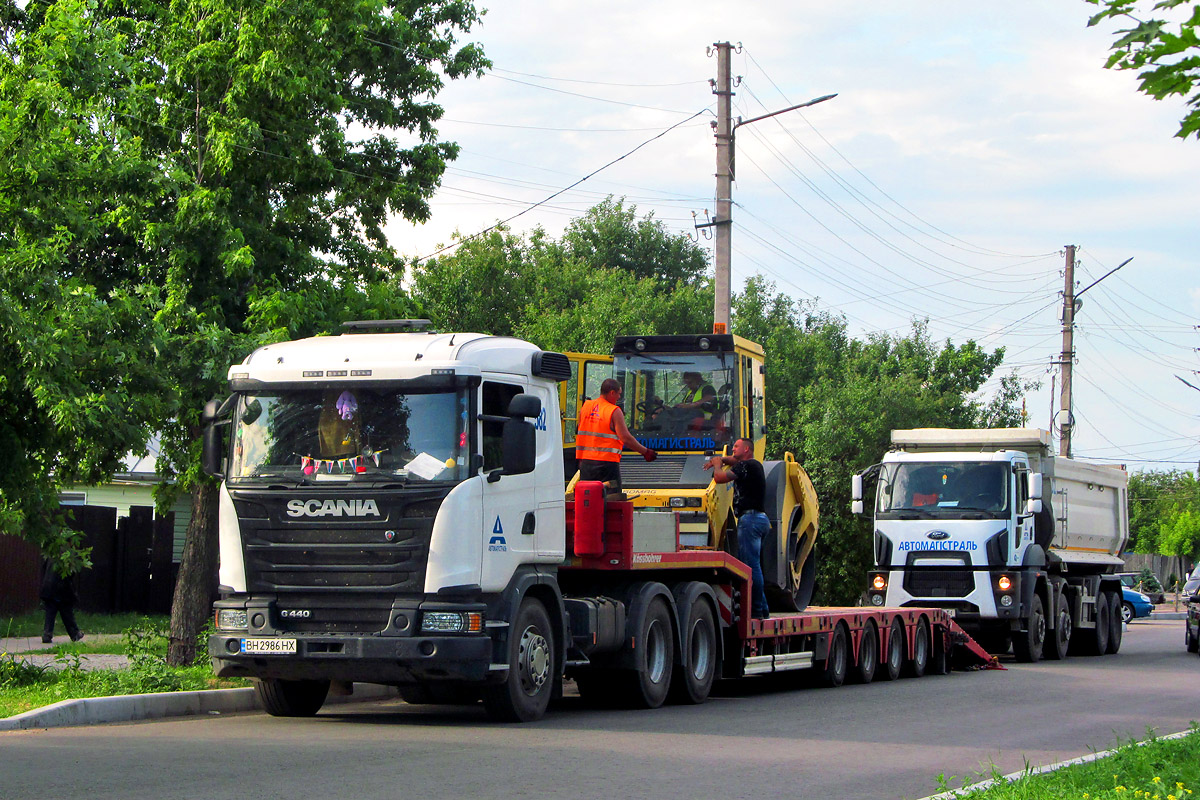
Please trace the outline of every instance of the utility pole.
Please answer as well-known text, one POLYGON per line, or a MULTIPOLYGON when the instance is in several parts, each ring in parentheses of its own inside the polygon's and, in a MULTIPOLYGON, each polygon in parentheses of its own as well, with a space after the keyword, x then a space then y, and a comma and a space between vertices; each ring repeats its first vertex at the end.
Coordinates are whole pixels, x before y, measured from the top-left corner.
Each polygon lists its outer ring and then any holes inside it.
POLYGON ((1132 261, 1130 257, 1078 292, 1074 291, 1074 274, 1076 245, 1067 245, 1065 249, 1065 260, 1062 323, 1063 335, 1062 350, 1059 363, 1062 373, 1062 380, 1060 400, 1060 413, 1065 418, 1060 424, 1060 440, 1059 455, 1067 457, 1071 456, 1071 439, 1074 423, 1072 404, 1072 370, 1075 353, 1073 343, 1073 333, 1075 317, 1082 305, 1082 295, 1096 285, 1132 261))
POLYGON ((1059 363, 1061 369, 1060 406, 1061 421, 1059 425, 1060 431, 1059 456, 1067 457, 1071 456, 1071 434, 1073 425, 1072 406, 1072 370, 1074 355, 1073 338, 1074 316, 1077 309, 1074 288, 1075 245, 1067 245, 1065 259, 1062 322, 1062 350, 1059 363))
POLYGON ((713 332, 720 334, 729 333, 731 284, 731 261, 733 149, 731 53, 732 45, 728 42, 714 43, 717 56, 717 79, 712 91, 717 97, 717 119, 714 125, 716 144, 716 216, 712 223, 716 229, 715 233, 714 320, 713 332))
POLYGON ((714 258, 714 334, 730 333, 732 202, 732 187, 735 176, 735 134, 738 127, 794 110, 814 105, 833 98, 837 94, 830 94, 799 104, 744 120, 739 117, 736 123, 732 119, 733 80, 730 63, 734 45, 728 42, 713 43, 709 53, 716 52, 718 64, 717 79, 712 82, 713 92, 717 97, 717 120, 712 123, 716 140, 716 216, 709 222, 695 227, 700 228, 715 227, 714 258))

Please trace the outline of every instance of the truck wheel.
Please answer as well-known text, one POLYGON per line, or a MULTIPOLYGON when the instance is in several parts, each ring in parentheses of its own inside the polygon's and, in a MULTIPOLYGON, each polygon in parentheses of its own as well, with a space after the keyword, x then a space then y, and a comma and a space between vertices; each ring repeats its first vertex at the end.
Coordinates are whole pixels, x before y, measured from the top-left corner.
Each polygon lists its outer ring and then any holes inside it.
POLYGON ((821 678, 821 683, 828 687, 837 687, 843 684, 848 670, 849 654, 849 643, 846 627, 839 623, 830 637, 825 665, 821 678))
POLYGON ((631 704, 640 708, 658 708, 665 701, 671 681, 674 658, 674 637, 670 609, 661 597, 657 597, 648 604, 636 639, 641 649, 635 652, 637 666, 630 677, 626 695, 631 704))
POLYGON ((892 620, 889 630, 885 653, 885 659, 881 665, 884 669, 882 674, 877 675, 880 679, 889 681, 897 679, 900 675, 904 660, 905 652, 904 625, 899 617, 892 620))
POLYGON ((306 717, 315 715, 324 704, 330 685, 330 680, 289 680, 268 678, 254 680, 254 686, 257 697, 268 714, 279 717, 306 717))
POLYGON ((710 605, 704 597, 697 597, 692 604, 687 617, 684 645, 687 649, 688 664, 673 675, 670 691, 670 698, 674 703, 693 704, 703 703, 710 693, 717 667, 717 647, 715 619, 710 605))
POLYGON ((874 623, 868 621, 863 630, 859 645, 859 656, 856 669, 852 671, 850 677, 855 683, 868 684, 874 679, 879 662, 879 651, 878 634, 874 623))
POLYGON ((1195 653, 1200 652, 1200 640, 1193 636, 1190 624, 1185 621, 1185 644, 1187 652, 1195 653))
POLYGON ((1102 593, 1096 597, 1094 605, 1094 617, 1095 627, 1092 631, 1082 630, 1076 632, 1073 638, 1079 641, 1079 651, 1086 655, 1103 655, 1107 652, 1109 636, 1111 631, 1110 614, 1110 606, 1107 593, 1102 593))
POLYGON ((1032 599, 1030 613, 1025 631, 1015 631, 1012 639, 1014 654, 1018 662, 1034 663, 1040 660, 1042 656, 1046 634, 1046 621, 1041 597, 1035 593, 1032 599))
POLYGON ((554 667, 554 634, 546 609, 540 601, 527 597, 522 603, 510 629, 508 645, 508 675, 503 683, 484 687, 483 698, 487 712, 494 719, 511 722, 524 722, 536 720, 543 716, 550 700, 556 678, 554 667))
MULTIPOLYGON (((1126 620, 1122 606, 1124 606, 1122 595, 1118 591, 1109 594, 1110 600, 1110 622, 1111 626, 1106 654, 1115 654, 1119 652, 1123 638, 1123 624, 1126 620)), ((1132 618, 1132 608, 1129 607, 1130 618, 1132 618)))
POLYGON ((923 617, 918 622, 914 635, 912 660, 907 663, 907 672, 909 677, 919 678, 924 675, 928 664, 930 653, 930 634, 927 621, 923 617))
POLYGON ((1070 642, 1073 626, 1072 620, 1064 598, 1060 598, 1056 620, 1056 627, 1051 633, 1043 653, 1046 658, 1052 660, 1061 660, 1066 658, 1069 651, 1070 642))

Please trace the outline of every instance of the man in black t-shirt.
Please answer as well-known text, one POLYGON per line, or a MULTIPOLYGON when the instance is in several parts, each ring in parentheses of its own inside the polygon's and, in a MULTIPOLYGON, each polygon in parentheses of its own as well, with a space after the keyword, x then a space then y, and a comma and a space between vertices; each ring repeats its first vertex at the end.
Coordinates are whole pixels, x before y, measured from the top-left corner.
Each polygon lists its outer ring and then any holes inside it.
POLYGON ((734 443, 731 456, 715 456, 706 463, 704 468, 713 470, 714 480, 718 483, 734 482, 734 511, 738 518, 738 558, 752 569, 752 617, 765 619, 769 614, 761 562, 762 539, 769 533, 770 523, 765 511, 765 478, 762 464, 753 457, 753 447, 749 439, 739 438, 734 443))

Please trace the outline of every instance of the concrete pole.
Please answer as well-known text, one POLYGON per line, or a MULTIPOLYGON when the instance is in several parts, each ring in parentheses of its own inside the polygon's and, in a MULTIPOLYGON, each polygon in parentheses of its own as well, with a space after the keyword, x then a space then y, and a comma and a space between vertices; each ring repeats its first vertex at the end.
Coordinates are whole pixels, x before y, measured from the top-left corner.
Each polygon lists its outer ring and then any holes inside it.
POLYGON ((717 120, 714 124, 716 143, 716 215, 713 223, 715 228, 714 333, 729 333, 731 288, 732 168, 732 116, 731 43, 714 43, 717 54, 718 72, 713 91, 717 96, 717 120))
POLYGON ((1059 455, 1068 458, 1071 454, 1071 437, 1073 425, 1072 402, 1072 369, 1074 357, 1073 338, 1074 316, 1076 305, 1076 298, 1074 288, 1074 272, 1076 245, 1067 245, 1065 251, 1062 333, 1062 349, 1060 363, 1062 377, 1060 391, 1060 414, 1063 418, 1060 424, 1060 436, 1059 455))

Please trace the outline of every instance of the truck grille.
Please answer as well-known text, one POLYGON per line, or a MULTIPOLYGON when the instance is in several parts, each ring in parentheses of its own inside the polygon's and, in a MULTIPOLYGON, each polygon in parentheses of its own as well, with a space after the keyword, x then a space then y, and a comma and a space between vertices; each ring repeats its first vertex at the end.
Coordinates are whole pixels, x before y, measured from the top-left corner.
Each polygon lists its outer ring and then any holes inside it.
POLYGON ((961 568, 952 565, 944 566, 915 566, 912 562, 918 558, 929 558, 931 553, 910 553, 903 584, 905 591, 912 596, 932 598, 945 597, 949 598, 964 597, 970 594, 975 588, 974 572, 966 567, 970 560, 969 554, 963 551, 937 551, 936 556, 940 558, 953 559, 957 557, 965 567, 961 568))
POLYGON ((917 568, 906 572, 903 585, 906 592, 915 597, 966 597, 974 588, 974 573, 968 570, 925 568, 917 568))
POLYGON ((419 495, 380 495, 380 507, 386 510, 383 519, 357 520, 292 519, 285 516, 283 501, 258 494, 251 502, 237 503, 247 492, 234 497, 239 508, 248 591, 252 593, 423 593, 433 523, 444 492, 433 496, 425 491, 419 495), (266 513, 244 513, 257 508, 266 513))
POLYGON ((376 633, 388 627, 392 606, 391 598, 386 595, 356 595, 351 603, 341 598, 306 593, 282 595, 278 598, 275 625, 281 632, 306 633, 376 633), (284 612, 303 611, 306 616, 300 618, 289 616, 284 612))

